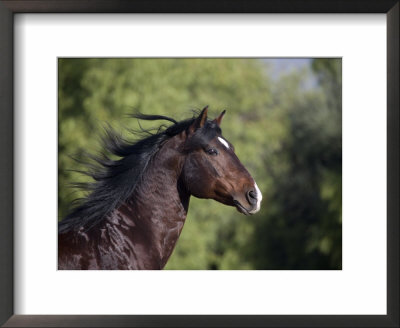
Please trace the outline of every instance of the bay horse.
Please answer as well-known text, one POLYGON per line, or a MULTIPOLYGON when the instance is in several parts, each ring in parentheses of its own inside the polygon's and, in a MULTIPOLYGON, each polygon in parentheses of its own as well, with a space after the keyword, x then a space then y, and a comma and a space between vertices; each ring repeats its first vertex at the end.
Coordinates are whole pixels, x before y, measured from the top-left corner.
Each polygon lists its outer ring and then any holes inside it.
POLYGON ((104 140, 106 150, 120 159, 114 161, 105 155, 95 158, 98 164, 88 171, 94 182, 84 185, 89 194, 58 224, 58 270, 76 270, 101 269, 108 270, 151 269, 163 269, 167 262, 181 233, 188 211, 190 196, 212 199, 229 206, 235 206, 239 212, 248 215, 259 212, 262 195, 254 180, 235 154, 233 145, 222 136, 220 126, 225 110, 214 120, 207 120, 208 107, 204 107, 200 114, 186 120, 178 122, 166 116, 137 114, 133 117, 145 120, 166 120, 174 123, 134 143, 130 143, 109 129, 104 140))

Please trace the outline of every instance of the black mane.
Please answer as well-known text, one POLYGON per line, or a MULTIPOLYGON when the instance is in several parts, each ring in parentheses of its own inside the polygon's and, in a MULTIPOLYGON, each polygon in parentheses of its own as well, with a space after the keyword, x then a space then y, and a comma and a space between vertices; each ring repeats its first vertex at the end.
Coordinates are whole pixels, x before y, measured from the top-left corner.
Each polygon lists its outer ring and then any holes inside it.
MULTIPOLYGON (((151 135, 133 143, 124 139, 109 127, 103 140, 105 152, 99 156, 87 155, 96 164, 85 163, 88 171, 77 171, 91 177, 95 181, 88 183, 77 183, 73 186, 86 190, 89 194, 85 198, 76 200, 77 205, 72 210, 58 225, 59 234, 82 228, 88 230, 100 222, 132 194, 152 157, 156 154, 166 140, 188 129, 194 123, 195 117, 178 122, 168 116, 135 114, 134 118, 153 121, 158 120, 166 120, 174 123, 169 126, 161 125, 154 134, 147 130, 140 131, 151 135), (106 153, 116 156, 120 159, 112 160, 106 153)), ((200 147, 221 131, 214 122, 208 121, 205 126, 196 133, 190 148, 200 147)))

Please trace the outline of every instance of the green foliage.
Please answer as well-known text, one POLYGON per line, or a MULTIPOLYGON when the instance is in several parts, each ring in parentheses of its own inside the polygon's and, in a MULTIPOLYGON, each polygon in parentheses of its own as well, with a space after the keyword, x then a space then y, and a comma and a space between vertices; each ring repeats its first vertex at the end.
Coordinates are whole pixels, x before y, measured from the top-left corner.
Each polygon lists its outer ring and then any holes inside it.
MULTIPOLYGON (((334 59, 314 59, 311 69, 289 74, 276 81, 270 80, 265 62, 253 59, 59 59, 59 218, 65 217, 73 199, 84 196, 83 192, 68 189, 68 183, 86 181, 87 177, 69 170, 83 168, 69 157, 81 159, 83 151, 96 152, 101 151, 99 140, 104 122, 108 122, 123 134, 128 135, 123 128, 138 129, 137 122, 125 116, 133 111, 171 116, 178 120, 192 116, 191 109, 210 105, 211 114, 217 115, 224 109, 228 109, 222 125, 223 135, 234 144, 237 155, 255 178, 264 196, 261 212, 251 217, 242 216, 235 209, 210 200, 191 199, 189 214, 176 248, 167 265, 166 269, 341 269, 341 61, 334 59), (311 88, 304 88, 304 81, 314 78, 316 82, 311 88)), ((143 122, 143 126, 150 127, 155 123, 143 122)))
POLYGON ((283 97, 278 94, 290 85, 296 96, 277 103, 286 118, 287 133, 280 141, 280 147, 263 159, 269 176, 273 181, 265 193, 268 204, 264 203, 261 215, 257 217, 256 232, 253 242, 258 248, 252 247, 249 251, 256 268, 285 269, 341 269, 342 242, 341 237, 341 178, 342 152, 341 123, 341 61, 333 59, 316 59, 312 66, 318 78, 318 85, 312 90, 301 92, 295 77, 289 76, 282 80, 274 94, 279 100, 283 97))

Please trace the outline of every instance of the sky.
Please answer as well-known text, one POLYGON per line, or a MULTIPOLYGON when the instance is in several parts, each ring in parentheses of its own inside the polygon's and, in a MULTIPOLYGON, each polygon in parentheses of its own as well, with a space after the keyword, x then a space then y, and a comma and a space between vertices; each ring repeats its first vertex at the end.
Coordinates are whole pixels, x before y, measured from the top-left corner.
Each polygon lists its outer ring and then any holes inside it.
POLYGON ((266 58, 261 61, 269 64, 270 70, 271 75, 273 79, 278 79, 282 74, 286 74, 292 71, 301 69, 307 67, 311 65, 312 58, 266 58))

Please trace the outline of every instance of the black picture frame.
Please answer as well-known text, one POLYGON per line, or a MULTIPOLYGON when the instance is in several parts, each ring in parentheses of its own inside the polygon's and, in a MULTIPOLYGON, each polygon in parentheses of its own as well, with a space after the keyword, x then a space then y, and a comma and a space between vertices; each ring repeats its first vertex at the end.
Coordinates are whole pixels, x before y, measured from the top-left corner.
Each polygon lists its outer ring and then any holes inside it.
POLYGON ((199 1, 171 0, 96 0, 88 1, 66 0, 30 0, 26 1, 14 0, 0 1, 0 187, 0 323, 7 327, 144 327, 157 326, 196 327, 200 326, 213 327, 231 326, 262 327, 399 327, 399 154, 399 0, 274 0, 270 1, 252 0, 205 0, 199 1), (217 315, 209 316, 149 315, 117 315, 14 315, 13 296, 14 275, 13 266, 13 227, 14 189, 13 185, 14 167, 13 156, 14 152, 13 139, 14 128, 13 111, 13 40, 14 17, 15 13, 385 13, 387 17, 387 315, 271 315, 231 316, 217 315))

